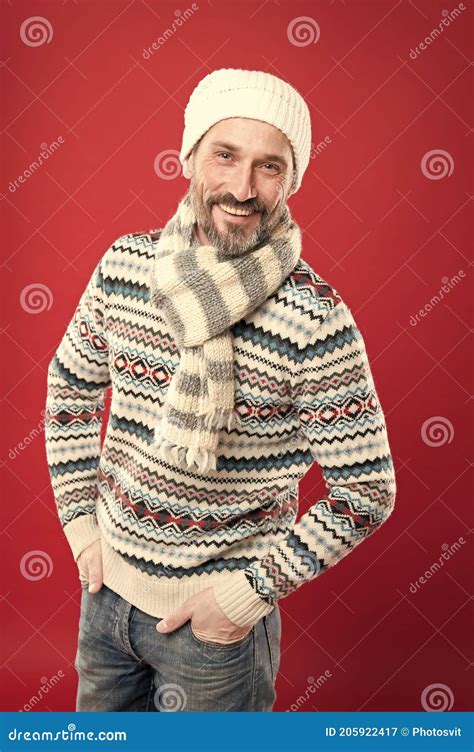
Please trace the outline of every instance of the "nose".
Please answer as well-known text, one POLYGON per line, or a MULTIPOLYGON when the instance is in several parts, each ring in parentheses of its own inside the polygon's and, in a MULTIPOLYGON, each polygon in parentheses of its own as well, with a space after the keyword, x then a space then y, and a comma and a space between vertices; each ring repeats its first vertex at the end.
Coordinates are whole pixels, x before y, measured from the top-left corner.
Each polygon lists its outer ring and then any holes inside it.
POLYGON ((253 173, 252 166, 239 165, 233 172, 232 178, 229 183, 228 188, 229 192, 235 197, 236 201, 244 202, 256 197, 257 193, 253 173))

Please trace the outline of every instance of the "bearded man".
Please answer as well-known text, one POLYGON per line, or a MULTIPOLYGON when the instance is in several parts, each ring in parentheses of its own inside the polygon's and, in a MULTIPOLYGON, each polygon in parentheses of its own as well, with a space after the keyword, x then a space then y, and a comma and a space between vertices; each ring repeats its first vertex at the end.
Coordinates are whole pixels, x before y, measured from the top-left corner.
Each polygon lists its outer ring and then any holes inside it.
MULTIPOLYGON (((180 160, 190 187, 163 228, 120 235, 100 258, 49 367, 45 433, 48 464, 60 520, 83 584, 76 663, 78 675, 77 711, 272 711, 276 696, 275 685, 281 658, 281 600, 337 563, 381 526, 393 509, 396 492, 395 477, 385 422, 361 334, 343 297, 303 259, 301 230, 289 211, 288 200, 299 188, 310 157, 311 127, 308 105, 292 85, 264 71, 219 69, 202 78, 187 103, 180 160), (315 461, 321 466, 326 490, 297 521, 299 482, 315 461), (106 389, 111 388, 110 413, 103 446, 100 441, 106 389)), ((307 588, 308 615, 318 615, 316 585, 307 588)))

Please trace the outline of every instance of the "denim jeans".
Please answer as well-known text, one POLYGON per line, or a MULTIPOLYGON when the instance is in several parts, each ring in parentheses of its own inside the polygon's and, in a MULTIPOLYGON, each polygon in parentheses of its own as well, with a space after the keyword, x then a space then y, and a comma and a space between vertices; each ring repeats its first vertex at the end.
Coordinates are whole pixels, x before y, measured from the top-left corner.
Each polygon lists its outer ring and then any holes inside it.
POLYGON ((195 635, 189 620, 172 632, 160 634, 155 628, 160 619, 143 612, 125 600, 105 585, 96 594, 90 594, 83 584, 78 642, 75 664, 79 679, 75 711, 147 711, 154 712, 259 711, 271 712, 276 698, 275 682, 280 663, 281 618, 278 603, 269 615, 262 617, 243 638, 229 644, 205 641, 195 635))

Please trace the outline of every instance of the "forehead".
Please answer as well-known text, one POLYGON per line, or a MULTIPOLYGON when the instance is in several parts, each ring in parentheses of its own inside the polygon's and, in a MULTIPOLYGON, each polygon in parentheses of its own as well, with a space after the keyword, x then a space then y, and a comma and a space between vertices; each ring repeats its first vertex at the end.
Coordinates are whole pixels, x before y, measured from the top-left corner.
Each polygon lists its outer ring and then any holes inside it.
POLYGON ((212 126, 205 134, 202 139, 202 145, 210 145, 215 142, 228 142, 233 144, 243 151, 250 153, 254 151, 257 152, 263 149, 272 151, 287 157, 292 151, 291 145, 285 134, 278 128, 268 123, 254 119, 238 117, 232 117, 220 121, 212 126))

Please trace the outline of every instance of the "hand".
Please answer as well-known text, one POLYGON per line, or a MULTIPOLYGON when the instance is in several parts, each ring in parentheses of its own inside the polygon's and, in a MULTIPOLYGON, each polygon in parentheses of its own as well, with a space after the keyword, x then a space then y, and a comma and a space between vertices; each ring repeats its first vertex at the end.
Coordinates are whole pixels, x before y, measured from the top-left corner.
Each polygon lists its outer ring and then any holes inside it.
POLYGON ((190 619, 193 632, 200 638, 224 643, 235 641, 245 636, 251 630, 252 626, 239 626, 231 622, 216 602, 213 588, 209 587, 187 599, 178 610, 161 621, 155 626, 158 631, 164 633, 172 632, 190 619))
POLYGON ((101 589, 103 582, 102 553, 101 542, 102 540, 98 539, 84 549, 77 559, 77 563, 81 580, 89 583, 88 593, 96 593, 101 589))

